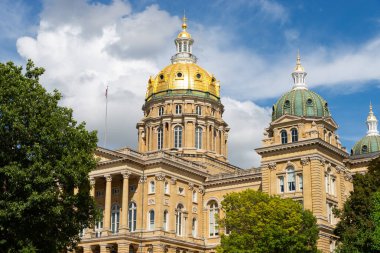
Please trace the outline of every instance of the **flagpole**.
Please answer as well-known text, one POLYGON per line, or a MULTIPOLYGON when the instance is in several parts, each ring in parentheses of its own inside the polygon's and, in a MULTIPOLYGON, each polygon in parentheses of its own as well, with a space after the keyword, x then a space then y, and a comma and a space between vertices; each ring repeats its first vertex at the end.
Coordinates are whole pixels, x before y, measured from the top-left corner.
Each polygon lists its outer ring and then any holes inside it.
POLYGON ((105 125, 104 140, 104 148, 106 148, 107 144, 107 134, 108 130, 107 127, 108 111, 108 85, 107 85, 105 94, 106 100, 106 104, 105 119, 105 125))

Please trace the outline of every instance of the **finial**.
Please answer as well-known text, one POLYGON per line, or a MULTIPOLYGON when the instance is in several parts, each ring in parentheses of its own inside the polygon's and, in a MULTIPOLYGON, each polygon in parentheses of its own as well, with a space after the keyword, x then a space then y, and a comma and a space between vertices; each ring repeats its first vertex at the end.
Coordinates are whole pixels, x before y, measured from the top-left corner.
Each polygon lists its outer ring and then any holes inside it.
POLYGON ((301 66, 301 61, 299 49, 297 51, 297 55, 296 64, 295 71, 304 71, 304 69, 302 65, 301 66))
POLYGON ((370 113, 373 113, 372 104, 371 100, 370 103, 370 113))
POLYGON ((184 9, 184 14, 182 20, 183 21, 182 26, 183 31, 186 31, 187 27, 187 23, 186 25, 187 19, 185 14, 185 10, 184 9))

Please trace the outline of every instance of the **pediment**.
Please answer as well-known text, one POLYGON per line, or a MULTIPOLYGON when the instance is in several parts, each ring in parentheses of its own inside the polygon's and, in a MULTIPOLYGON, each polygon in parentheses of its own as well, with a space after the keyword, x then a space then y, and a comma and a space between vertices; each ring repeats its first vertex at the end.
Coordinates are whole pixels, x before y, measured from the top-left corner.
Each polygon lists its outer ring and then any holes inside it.
POLYGON ((271 123, 272 125, 277 124, 285 123, 290 122, 297 120, 299 120, 303 118, 298 116, 292 115, 282 115, 282 116, 271 123))
POLYGON ((104 162, 108 161, 117 160, 123 157, 123 156, 121 153, 103 148, 101 147, 97 147, 97 148, 94 155, 95 155, 95 157, 98 161, 99 162, 104 162))

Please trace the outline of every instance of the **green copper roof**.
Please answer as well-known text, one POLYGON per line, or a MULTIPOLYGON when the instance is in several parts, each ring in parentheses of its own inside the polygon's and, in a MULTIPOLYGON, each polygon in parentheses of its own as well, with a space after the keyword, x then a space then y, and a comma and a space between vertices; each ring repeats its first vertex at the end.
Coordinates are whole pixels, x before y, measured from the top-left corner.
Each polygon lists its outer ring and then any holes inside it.
POLYGON ((352 150, 352 155, 357 155, 369 153, 376 152, 380 151, 380 135, 373 135, 371 136, 366 136, 364 137, 355 144, 352 150))
POLYGON ((274 105, 272 113, 272 119, 273 121, 277 119, 286 114, 298 116, 303 117, 322 117, 331 116, 328 107, 327 103, 321 96, 314 92, 310 90, 306 89, 294 89, 284 94, 274 105))

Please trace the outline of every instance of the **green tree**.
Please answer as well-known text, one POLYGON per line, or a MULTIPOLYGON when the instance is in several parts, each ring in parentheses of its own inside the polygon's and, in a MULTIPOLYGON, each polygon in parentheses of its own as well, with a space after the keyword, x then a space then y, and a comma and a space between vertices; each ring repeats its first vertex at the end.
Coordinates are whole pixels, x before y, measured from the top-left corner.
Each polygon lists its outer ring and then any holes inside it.
POLYGON ((354 190, 343 206, 342 210, 335 210, 336 216, 340 218, 335 230, 335 234, 340 237, 340 244, 337 252, 346 253, 355 253, 364 252, 369 253, 380 252, 377 234, 379 224, 376 212, 379 211, 379 201, 378 196, 374 194, 380 190, 380 159, 375 159, 370 163, 367 174, 354 174, 353 181, 354 190))
POLYGON ((85 227, 89 226, 93 220, 96 213, 94 201, 89 195, 90 187, 88 173, 95 168, 96 164, 94 156, 97 140, 96 133, 86 131, 84 123, 79 124, 73 119, 72 110, 58 105, 61 95, 56 91, 49 93, 39 84, 39 78, 43 73, 45 69, 35 67, 33 62, 29 60, 25 71, 11 62, 4 64, 0 63, 0 215, 0 252, 60 252, 68 247, 75 245, 79 238, 78 234, 85 227), (74 194, 74 188, 78 189, 78 193, 74 194))
POLYGON ((247 190, 242 192, 228 194, 222 202, 222 208, 226 217, 220 220, 221 226, 227 228, 229 235, 222 235, 221 240, 221 244, 218 249, 218 253, 275 253, 279 252, 296 253, 318 252, 316 245, 319 231, 316 223, 316 219, 310 211, 304 210, 300 204, 290 199, 282 199, 277 196, 270 196, 262 192, 251 190, 247 190))

